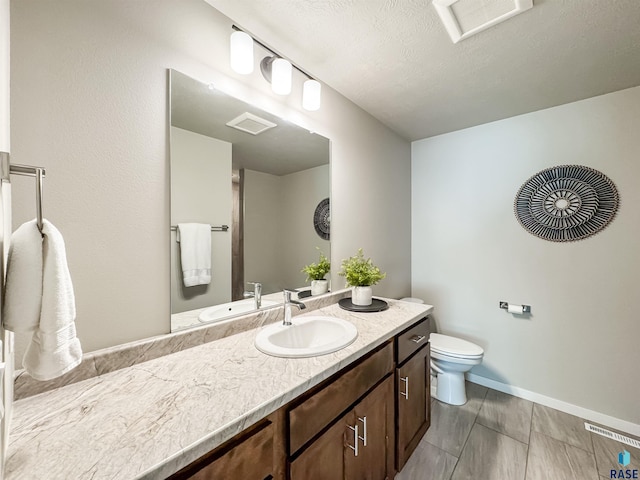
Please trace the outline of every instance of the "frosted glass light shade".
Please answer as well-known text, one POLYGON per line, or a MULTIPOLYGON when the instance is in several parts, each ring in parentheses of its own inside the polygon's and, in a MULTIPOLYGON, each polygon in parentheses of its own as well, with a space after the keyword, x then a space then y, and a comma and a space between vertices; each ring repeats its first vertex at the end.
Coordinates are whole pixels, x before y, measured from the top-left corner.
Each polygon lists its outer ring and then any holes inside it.
POLYGON ((315 80, 310 79, 305 81, 303 85, 303 92, 302 105, 305 110, 311 111, 315 111, 320 108, 321 100, 321 84, 315 80))
POLYGON ((253 48, 253 40, 251 36, 244 32, 240 31, 235 31, 231 34, 230 45, 230 64, 232 69, 239 74, 249 74, 253 72, 254 65, 253 48))
POLYGON ((272 63, 272 91, 277 94, 282 95, 287 95, 291 92, 292 80, 292 66, 290 62, 282 58, 276 58, 272 63))

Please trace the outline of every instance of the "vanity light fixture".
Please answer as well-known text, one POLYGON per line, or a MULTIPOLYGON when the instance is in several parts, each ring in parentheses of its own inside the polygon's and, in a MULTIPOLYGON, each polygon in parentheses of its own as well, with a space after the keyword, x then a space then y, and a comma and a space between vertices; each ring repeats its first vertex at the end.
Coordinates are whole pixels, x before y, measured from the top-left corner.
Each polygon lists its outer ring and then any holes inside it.
POLYGON ((291 93, 292 83, 292 65, 288 60, 281 58, 276 58, 272 63, 272 90, 276 93, 282 95, 287 95, 291 93))
POLYGON ((251 36, 244 32, 240 31, 234 31, 231 36, 230 43, 230 60, 231 68, 236 72, 240 74, 249 74, 253 72, 254 65, 253 44, 253 40, 251 36))
POLYGON ((305 110, 311 111, 315 111, 320 108, 321 100, 321 85, 317 80, 309 79, 304 82, 303 87, 303 92, 302 105, 305 110))
POLYGON ((253 72, 253 43, 256 43, 272 54, 264 57, 260 63, 260 69, 265 80, 271 84, 273 92, 279 95, 290 95, 292 88, 292 73, 294 68, 307 77, 303 87, 302 105, 305 110, 314 111, 320 109, 321 99, 321 84, 288 60, 282 57, 265 45, 237 27, 233 24, 231 38, 230 59, 231 67, 236 73, 247 74, 253 72))
POLYGON ((263 58, 260 65, 263 76, 271 84, 273 92, 279 95, 287 95, 291 93, 292 83, 292 65, 288 60, 274 55, 263 58))

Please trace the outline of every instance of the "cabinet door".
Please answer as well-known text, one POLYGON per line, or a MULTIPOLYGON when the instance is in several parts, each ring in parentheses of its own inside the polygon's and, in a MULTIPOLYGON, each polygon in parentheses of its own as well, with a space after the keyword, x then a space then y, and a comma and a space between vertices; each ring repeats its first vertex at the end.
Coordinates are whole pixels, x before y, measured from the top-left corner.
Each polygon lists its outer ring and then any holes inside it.
POLYGON ((293 455, 309 441, 345 411, 388 374, 393 372, 393 344, 389 341, 385 346, 373 353, 349 370, 342 373, 336 378, 302 402, 293 406, 288 412, 290 437, 289 446, 289 454, 293 455))
POLYGON ((347 424, 350 419, 351 415, 347 415, 347 417, 340 420, 319 437, 297 458, 290 463, 290 480, 339 480, 344 478, 344 462, 345 450, 350 451, 346 442, 354 436, 347 433, 347 424))
MULTIPOLYGON (((345 480, 382 480, 393 477, 393 461, 394 429, 393 425, 394 413, 393 377, 391 375, 353 408, 353 415, 349 415, 352 427, 358 426, 358 455, 350 448, 345 448, 345 480)), ((347 440, 353 441, 356 433, 350 428, 351 437, 347 440)))
POLYGON ((419 351, 403 365, 396 370, 397 394, 397 470, 401 470, 427 430, 430 424, 430 350, 428 345, 419 351))
POLYGON ((389 377, 315 441, 290 464, 290 480, 382 480, 393 477, 394 412, 393 375, 389 377))
POLYGON ((241 478, 245 480, 262 480, 272 477, 274 471, 273 466, 274 453, 273 446, 273 426, 271 422, 266 423, 245 436, 241 433, 241 440, 229 449, 224 448, 219 452, 215 450, 205 455, 169 478, 171 480, 233 480, 241 478))

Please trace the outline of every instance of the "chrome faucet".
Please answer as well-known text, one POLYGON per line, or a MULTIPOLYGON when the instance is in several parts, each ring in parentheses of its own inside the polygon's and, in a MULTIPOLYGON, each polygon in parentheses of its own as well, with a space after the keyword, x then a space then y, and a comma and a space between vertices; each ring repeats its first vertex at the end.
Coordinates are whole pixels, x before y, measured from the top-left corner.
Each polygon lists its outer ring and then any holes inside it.
POLYGON ((261 302, 262 284, 258 282, 247 282, 247 284, 254 286, 254 292, 245 291, 243 294, 244 298, 249 298, 253 297, 255 301, 255 308, 258 309, 261 307, 261 302))
POLYGON ((297 291, 292 289, 283 289, 284 299, 284 313, 283 326, 292 326, 291 317, 291 309, 292 305, 296 306, 301 310, 305 309, 306 305, 302 302, 297 300, 291 300, 291 293, 297 293, 297 291))

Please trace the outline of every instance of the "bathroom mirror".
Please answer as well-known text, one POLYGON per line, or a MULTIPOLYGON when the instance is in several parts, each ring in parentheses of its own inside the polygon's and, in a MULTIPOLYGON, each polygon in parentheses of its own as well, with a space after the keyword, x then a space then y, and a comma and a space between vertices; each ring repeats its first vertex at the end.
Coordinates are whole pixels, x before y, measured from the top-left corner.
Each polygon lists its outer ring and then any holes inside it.
POLYGON ((262 308, 281 304, 283 287, 305 287, 306 275, 300 271, 303 266, 318 260, 319 250, 330 258, 330 241, 318 234, 316 209, 329 198, 330 182, 329 170, 330 144, 328 139, 243 102, 177 71, 170 70, 170 158, 171 180, 171 224, 168 228, 171 236, 171 331, 203 324, 206 308, 211 322, 255 309, 254 298, 244 298, 255 290, 248 282, 259 282, 262 286, 262 308), (175 230, 179 223, 198 223, 211 225, 211 278, 208 284, 185 286, 180 248, 189 248, 175 230))

